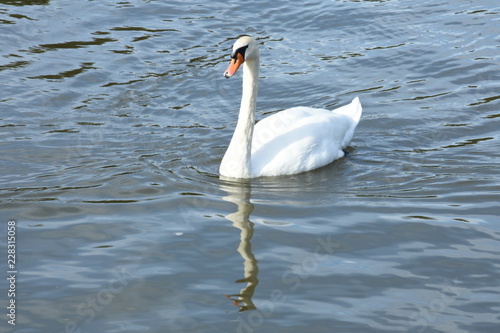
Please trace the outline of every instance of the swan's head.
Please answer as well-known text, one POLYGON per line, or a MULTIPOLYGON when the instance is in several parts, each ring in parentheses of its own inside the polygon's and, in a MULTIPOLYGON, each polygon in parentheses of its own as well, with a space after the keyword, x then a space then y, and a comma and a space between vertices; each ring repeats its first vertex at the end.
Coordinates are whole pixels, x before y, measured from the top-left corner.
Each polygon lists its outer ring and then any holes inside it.
POLYGON ((257 42, 252 38, 248 36, 243 36, 238 39, 234 44, 231 54, 231 60, 230 64, 224 73, 225 78, 230 78, 245 61, 251 61, 259 58, 259 51, 257 42))

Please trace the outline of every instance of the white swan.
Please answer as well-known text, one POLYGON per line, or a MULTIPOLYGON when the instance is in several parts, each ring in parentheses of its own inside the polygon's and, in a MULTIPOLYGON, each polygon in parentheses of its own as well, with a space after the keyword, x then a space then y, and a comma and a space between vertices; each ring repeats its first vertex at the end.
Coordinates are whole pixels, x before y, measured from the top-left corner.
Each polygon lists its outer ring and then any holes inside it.
POLYGON ((259 51, 257 42, 249 36, 240 37, 235 43, 231 55, 232 59, 229 66, 223 75, 228 79, 232 76, 243 63, 243 87, 241 103, 237 124, 232 139, 222 160, 219 171, 222 176, 233 178, 250 178, 266 176, 278 176, 295 174, 315 169, 326 165, 339 158, 344 156, 343 148, 347 146, 351 139, 361 116, 362 108, 357 96, 350 104, 332 111, 305 107, 297 107, 285 110, 272 115, 260 121, 255 125, 254 118, 258 86, 259 64, 259 51))

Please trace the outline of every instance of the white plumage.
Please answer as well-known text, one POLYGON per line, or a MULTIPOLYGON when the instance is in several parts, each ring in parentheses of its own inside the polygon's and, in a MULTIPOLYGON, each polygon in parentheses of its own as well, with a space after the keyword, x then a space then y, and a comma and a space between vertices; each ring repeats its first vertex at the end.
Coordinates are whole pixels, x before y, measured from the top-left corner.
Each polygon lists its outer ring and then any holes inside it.
POLYGON ((357 96, 350 104, 332 111, 305 107, 296 107, 282 111, 265 118, 254 125, 254 120, 258 83, 259 57, 258 45, 252 38, 244 36, 237 40, 233 47, 232 60, 224 75, 229 78, 235 73, 239 66, 243 64, 243 90, 239 118, 231 141, 221 163, 220 172, 222 176, 234 178, 250 178, 266 176, 278 176, 295 174, 315 169, 328 164, 335 160, 344 156, 343 148, 347 146, 351 139, 361 116, 362 108, 357 96))

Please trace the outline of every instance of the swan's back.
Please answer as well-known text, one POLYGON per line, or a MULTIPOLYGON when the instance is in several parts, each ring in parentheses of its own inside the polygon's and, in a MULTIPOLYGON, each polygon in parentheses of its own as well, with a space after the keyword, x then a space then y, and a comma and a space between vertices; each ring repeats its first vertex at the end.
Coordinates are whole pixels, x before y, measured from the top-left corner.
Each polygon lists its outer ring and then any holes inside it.
POLYGON ((344 155, 342 149, 346 147, 350 141, 361 116, 362 108, 358 98, 356 98, 349 104, 333 111, 303 107, 297 107, 279 112, 264 119, 256 124, 253 135, 251 159, 252 177, 288 175, 312 170, 328 164, 344 155))

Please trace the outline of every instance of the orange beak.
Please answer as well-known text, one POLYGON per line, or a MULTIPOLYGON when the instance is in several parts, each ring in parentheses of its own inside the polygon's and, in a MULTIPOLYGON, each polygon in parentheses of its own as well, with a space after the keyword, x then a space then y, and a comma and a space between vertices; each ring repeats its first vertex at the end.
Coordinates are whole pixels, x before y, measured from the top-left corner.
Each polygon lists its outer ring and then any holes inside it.
POLYGON ((229 78, 234 75, 237 70, 241 65, 244 61, 244 57, 239 53, 237 53, 235 58, 232 59, 228 67, 224 73, 224 77, 229 78))

